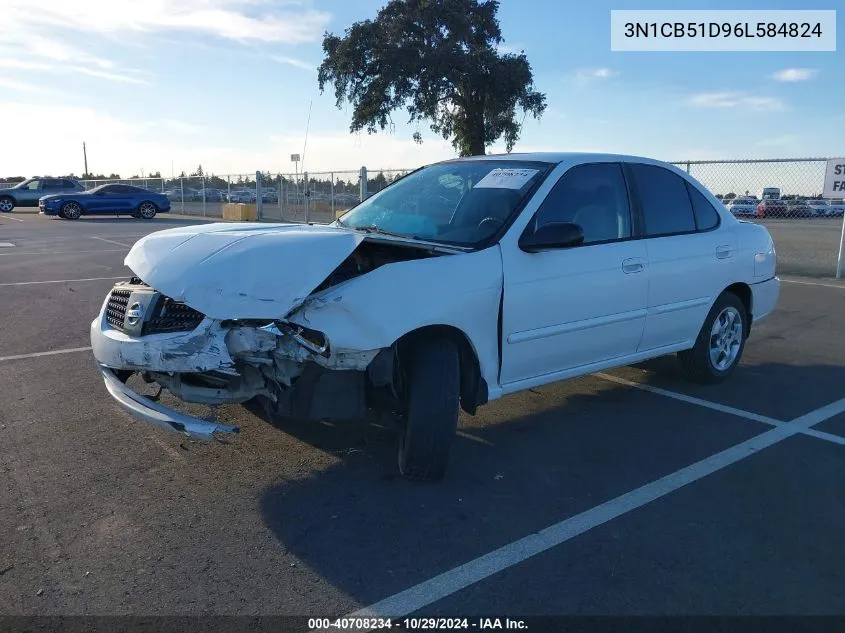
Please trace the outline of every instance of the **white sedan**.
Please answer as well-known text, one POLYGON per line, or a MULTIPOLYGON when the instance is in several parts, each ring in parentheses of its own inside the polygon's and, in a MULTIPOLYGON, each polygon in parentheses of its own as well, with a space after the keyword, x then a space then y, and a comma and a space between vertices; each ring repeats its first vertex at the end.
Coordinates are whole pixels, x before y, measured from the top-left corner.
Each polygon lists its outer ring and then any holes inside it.
POLYGON ((772 312, 780 296, 774 245, 766 227, 736 219, 696 180, 669 164, 638 157, 573 153, 473 157, 443 162, 417 170, 356 206, 331 226, 209 223, 148 234, 134 245, 125 262, 136 276, 111 290, 91 328, 92 349, 110 394, 127 410, 141 418, 198 437, 239 429, 183 414, 139 394, 126 382, 135 372, 187 402, 213 404, 261 401, 269 419, 352 420, 375 412, 395 420, 399 430, 399 469, 412 478, 439 479, 444 475, 460 408, 471 414, 487 402, 534 387, 676 352, 688 378, 705 383, 720 383, 736 369, 752 326, 772 312))

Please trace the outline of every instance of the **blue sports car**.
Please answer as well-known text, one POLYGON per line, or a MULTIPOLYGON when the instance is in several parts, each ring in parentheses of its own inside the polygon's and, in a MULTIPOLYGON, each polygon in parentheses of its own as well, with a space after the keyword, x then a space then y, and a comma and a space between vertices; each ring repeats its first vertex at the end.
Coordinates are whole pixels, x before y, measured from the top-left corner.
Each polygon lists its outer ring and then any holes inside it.
POLYGON ((77 219, 83 215, 111 214, 118 215, 130 215, 137 218, 152 219, 158 212, 170 212, 170 202, 166 195, 139 187, 119 184, 105 184, 87 191, 66 193, 44 196, 38 200, 40 214, 58 216, 65 219, 77 219))

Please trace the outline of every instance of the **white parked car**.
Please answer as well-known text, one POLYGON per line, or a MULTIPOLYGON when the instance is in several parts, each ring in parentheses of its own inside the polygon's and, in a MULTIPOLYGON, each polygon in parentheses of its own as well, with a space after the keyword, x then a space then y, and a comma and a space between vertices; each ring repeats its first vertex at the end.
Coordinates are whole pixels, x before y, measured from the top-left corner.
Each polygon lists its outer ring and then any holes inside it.
POLYGON ((351 420, 377 410, 399 422, 399 468, 413 478, 438 479, 444 475, 460 408, 472 415, 483 404, 522 390, 676 352, 689 379, 716 384, 734 372, 753 326, 775 308, 779 295, 775 248, 766 227, 737 220, 697 181, 671 165, 649 159, 615 155, 538 153, 466 158, 431 165, 409 175, 371 197, 328 226, 277 224, 213 224, 175 228, 150 234, 136 243, 124 261, 136 276, 112 289, 91 327, 92 348, 109 392, 125 409, 146 420, 202 438, 239 429, 182 414, 138 394, 126 381, 136 372, 187 402, 211 404, 261 401, 270 419, 351 420))
POLYGON ((757 206, 758 202, 756 199, 748 198, 735 198, 728 203, 728 208, 733 215, 740 217, 753 216, 757 216, 757 206))
POLYGON ((810 209, 811 216, 818 217, 826 217, 831 215, 831 209, 827 200, 819 199, 821 200, 806 200, 805 203, 810 209))

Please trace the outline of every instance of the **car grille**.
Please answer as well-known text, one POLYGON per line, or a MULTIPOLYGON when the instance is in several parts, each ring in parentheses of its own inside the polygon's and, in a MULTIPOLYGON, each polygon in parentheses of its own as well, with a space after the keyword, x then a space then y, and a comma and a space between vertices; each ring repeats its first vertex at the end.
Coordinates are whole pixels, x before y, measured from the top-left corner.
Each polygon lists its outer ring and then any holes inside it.
POLYGON ((204 318, 203 314, 184 304, 175 301, 168 297, 162 297, 155 309, 152 317, 144 326, 143 334, 190 331, 196 328, 204 318))
POLYGON ((114 288, 111 293, 107 304, 106 313, 108 324, 115 328, 122 330, 124 326, 124 320, 131 292, 129 289, 114 288))
MULTIPOLYGON (((159 296, 153 305, 152 312, 143 327, 142 335, 150 334, 192 331, 205 319, 203 314, 184 304, 165 296, 159 296)), ((130 287, 118 287, 113 289, 109 297, 106 308, 106 318, 110 326, 121 331, 125 330, 124 321, 131 295, 133 291, 130 287)), ((130 285, 148 288, 147 284, 133 278, 130 285)))

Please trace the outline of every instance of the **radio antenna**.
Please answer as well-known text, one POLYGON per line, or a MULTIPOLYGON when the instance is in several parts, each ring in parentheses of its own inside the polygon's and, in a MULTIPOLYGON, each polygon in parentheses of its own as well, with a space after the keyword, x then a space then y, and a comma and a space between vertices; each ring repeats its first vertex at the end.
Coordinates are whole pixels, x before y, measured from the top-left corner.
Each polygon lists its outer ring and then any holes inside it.
POLYGON ((310 127, 311 111, 313 103, 313 99, 309 104, 309 107, 307 123, 305 137, 302 156, 302 160, 303 172, 304 172, 306 152, 308 136, 310 127))

